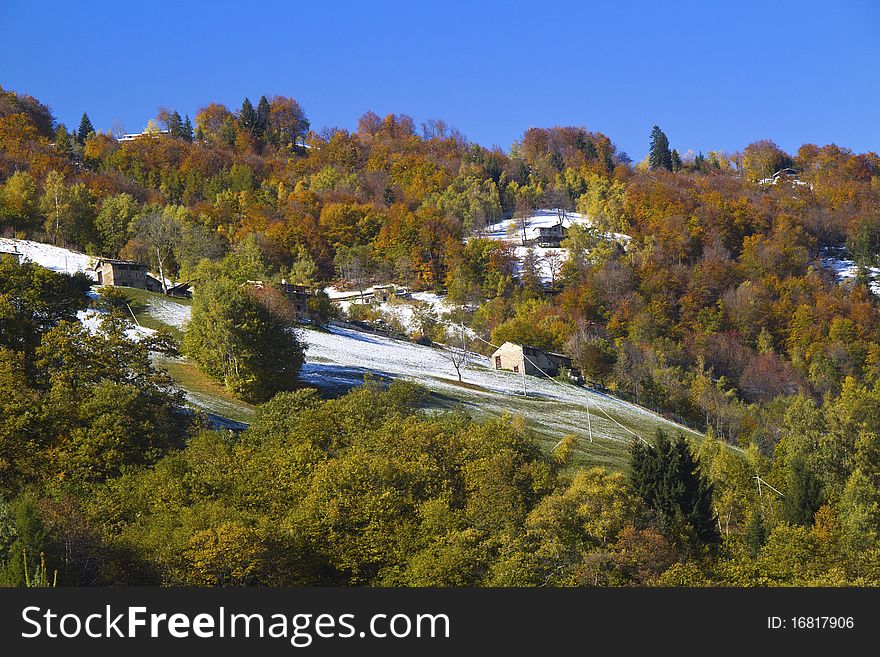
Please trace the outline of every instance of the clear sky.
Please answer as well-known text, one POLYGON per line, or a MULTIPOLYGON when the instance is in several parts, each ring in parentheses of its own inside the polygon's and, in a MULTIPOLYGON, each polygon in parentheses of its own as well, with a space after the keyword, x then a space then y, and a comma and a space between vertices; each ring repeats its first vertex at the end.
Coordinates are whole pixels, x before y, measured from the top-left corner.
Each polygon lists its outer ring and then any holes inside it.
POLYGON ((880 151, 880 3, 871 0, 657 1, 650 2, 537 0, 409 2, 360 1, 262 2, 255 0, 180 3, 91 0, 87 3, 0 0, 0 86, 36 96, 51 107, 57 119, 75 128, 86 110, 96 128, 108 130, 119 120, 129 132, 140 131, 161 105, 193 116, 199 107, 214 100, 237 110, 243 97, 280 94, 298 98, 314 127, 353 128, 364 111, 407 113, 417 122, 440 117, 478 143, 506 148, 528 128, 578 124, 605 133, 635 160, 645 156, 651 126, 658 123, 678 150, 737 150, 757 139, 770 138, 791 152, 804 142, 841 144, 857 151, 880 151))

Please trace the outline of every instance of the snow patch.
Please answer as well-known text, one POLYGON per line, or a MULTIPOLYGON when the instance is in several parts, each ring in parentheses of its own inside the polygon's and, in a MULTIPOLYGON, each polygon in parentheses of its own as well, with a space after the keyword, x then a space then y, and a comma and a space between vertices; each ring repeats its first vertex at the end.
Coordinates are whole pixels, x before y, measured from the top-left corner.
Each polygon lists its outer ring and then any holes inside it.
POLYGON ((183 329, 189 321, 191 317, 191 306, 182 304, 159 298, 150 298, 148 305, 148 313, 154 318, 164 323, 179 329, 183 329))
POLYGON ((89 269, 95 259, 85 254, 55 246, 27 240, 21 240, 9 238, 0 238, 0 250, 7 251, 16 251, 23 254, 23 260, 32 262, 48 269, 61 273, 74 274, 78 272, 85 272, 90 278, 95 279, 94 273, 89 269))

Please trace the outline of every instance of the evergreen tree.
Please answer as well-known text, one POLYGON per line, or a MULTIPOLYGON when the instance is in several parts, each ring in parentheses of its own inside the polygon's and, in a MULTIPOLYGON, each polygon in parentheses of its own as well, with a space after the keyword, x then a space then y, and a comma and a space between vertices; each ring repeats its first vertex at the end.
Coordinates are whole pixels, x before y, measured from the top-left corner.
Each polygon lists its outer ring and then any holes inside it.
POLYGON ((668 139, 659 126, 655 125, 652 129, 650 139, 649 161, 652 169, 664 169, 668 171, 672 171, 672 156, 669 147, 668 139))
POLYGON ((180 139, 180 138, 184 138, 184 126, 181 118, 178 112, 174 111, 169 118, 167 127, 169 132, 172 137, 180 139))
POLYGON ((87 113, 84 112, 81 118, 81 121, 77 133, 77 138, 80 143, 84 143, 87 137, 95 131, 87 113))
POLYGON ((757 557, 761 549, 767 540, 768 534, 767 529, 761 514, 757 513, 753 515, 747 529, 746 540, 750 553, 753 558, 757 557))
POLYGON ((846 484, 840 501, 842 522, 846 532, 855 545, 867 546, 880 540, 880 437, 875 433, 866 431, 861 433, 857 440, 854 458, 854 469, 846 484))
POLYGON ((253 134, 254 132, 257 116, 251 101, 246 97, 243 102, 238 117, 239 124, 242 129, 253 134))
POLYGON ((682 168, 682 164, 679 153, 676 149, 672 149, 671 154, 671 167, 672 171, 678 171, 682 168))
POLYGON ((55 145, 58 152, 69 158, 73 153, 73 141, 64 124, 59 124, 55 133, 55 145))
POLYGON ((194 138, 192 123, 187 113, 183 125, 183 137, 187 142, 192 142, 194 138))
POLYGON ((703 474, 685 438, 680 434, 672 441, 663 431, 658 429, 654 446, 635 441, 631 449, 631 466, 630 479, 632 487, 655 516, 661 529, 671 538, 694 548, 718 543, 721 539, 712 505, 713 486, 703 474))
POLYGON ((792 524, 807 526, 812 525, 814 515, 822 504, 821 485, 815 474, 808 467, 804 457, 797 455, 791 458, 787 466, 787 480, 786 493, 783 499, 783 519, 792 524))
POLYGON ((259 101, 256 112, 255 127, 254 134, 261 142, 265 140, 267 129, 268 131, 269 123, 270 105, 265 95, 262 95, 259 101))

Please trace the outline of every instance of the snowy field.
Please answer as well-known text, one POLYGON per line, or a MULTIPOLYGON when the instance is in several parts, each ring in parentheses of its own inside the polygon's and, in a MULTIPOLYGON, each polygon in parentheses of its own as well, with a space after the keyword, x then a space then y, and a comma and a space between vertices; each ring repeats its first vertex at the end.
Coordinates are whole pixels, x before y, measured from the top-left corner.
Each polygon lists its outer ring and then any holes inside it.
POLYGON ((188 322, 191 316, 191 306, 158 297, 151 296, 148 300, 146 312, 155 319, 168 325, 182 330, 188 322))
MULTIPOLYGON (((559 272, 553 273, 551 265, 547 258, 548 253, 558 253, 561 257, 561 263, 568 259, 567 249, 541 247, 536 245, 540 228, 549 228, 559 223, 559 215, 556 209, 540 209, 525 220, 525 242, 534 244, 532 247, 523 244, 523 232, 516 219, 512 218, 487 226, 479 236, 506 242, 514 246, 514 253, 518 263, 522 262, 530 247, 538 258, 538 271, 543 282, 548 283, 558 276, 559 272)), ((566 229, 574 225, 590 226, 593 222, 585 215, 574 212, 566 212, 563 225, 566 229)), ((609 233, 604 236, 607 240, 617 241, 625 245, 631 240, 630 236, 617 233, 609 233)))
POLYGON ((491 369, 489 358, 474 354, 463 373, 463 383, 459 383, 453 366, 443 349, 423 346, 390 338, 334 327, 330 333, 304 329, 302 334, 308 348, 301 376, 304 382, 319 388, 340 391, 363 383, 365 375, 380 380, 402 379, 413 381, 430 390, 436 403, 443 408, 459 407, 475 417, 496 417, 506 414, 523 416, 534 431, 550 445, 572 432, 580 437, 578 450, 586 462, 619 466, 625 460, 626 450, 636 434, 649 440, 658 426, 692 435, 696 434, 650 411, 596 391, 544 378, 524 377, 510 372, 491 369), (590 428, 594 442, 589 444, 590 428))
MULTIPOLYGON (((858 267, 854 261, 849 259, 836 257, 822 257, 822 263, 823 267, 830 269, 836 274, 838 281, 842 281, 855 279, 858 273, 858 267)), ((880 295, 880 268, 871 267, 866 269, 871 280, 869 286, 870 290, 876 295, 880 295)))
MULTIPOLYGON (((559 223, 559 216, 556 209, 540 209, 526 219, 525 239, 529 241, 539 239, 539 228, 549 228, 559 223)), ((492 239, 502 240, 511 242, 522 243, 522 230, 518 228, 516 219, 511 218, 488 226, 482 232, 482 236, 492 239)), ((590 225, 590 219, 585 215, 573 212, 566 212, 563 224, 566 228, 576 224, 583 225, 590 225)))
POLYGON ((85 272, 93 279, 95 274, 88 269, 94 259, 87 255, 59 247, 32 241, 7 238, 0 238, 0 251, 16 251, 23 254, 25 261, 33 262, 56 272, 73 274, 79 272, 85 272))

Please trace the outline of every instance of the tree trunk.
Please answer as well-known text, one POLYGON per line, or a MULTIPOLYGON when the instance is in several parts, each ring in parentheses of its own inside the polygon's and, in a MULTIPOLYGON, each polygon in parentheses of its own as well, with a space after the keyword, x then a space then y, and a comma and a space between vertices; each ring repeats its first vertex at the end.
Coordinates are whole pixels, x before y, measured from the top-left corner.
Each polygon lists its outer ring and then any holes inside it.
POLYGON ((157 258, 159 267, 159 271, 163 293, 167 295, 167 287, 163 267, 161 253, 160 249, 157 245, 156 249, 157 253, 157 258))

